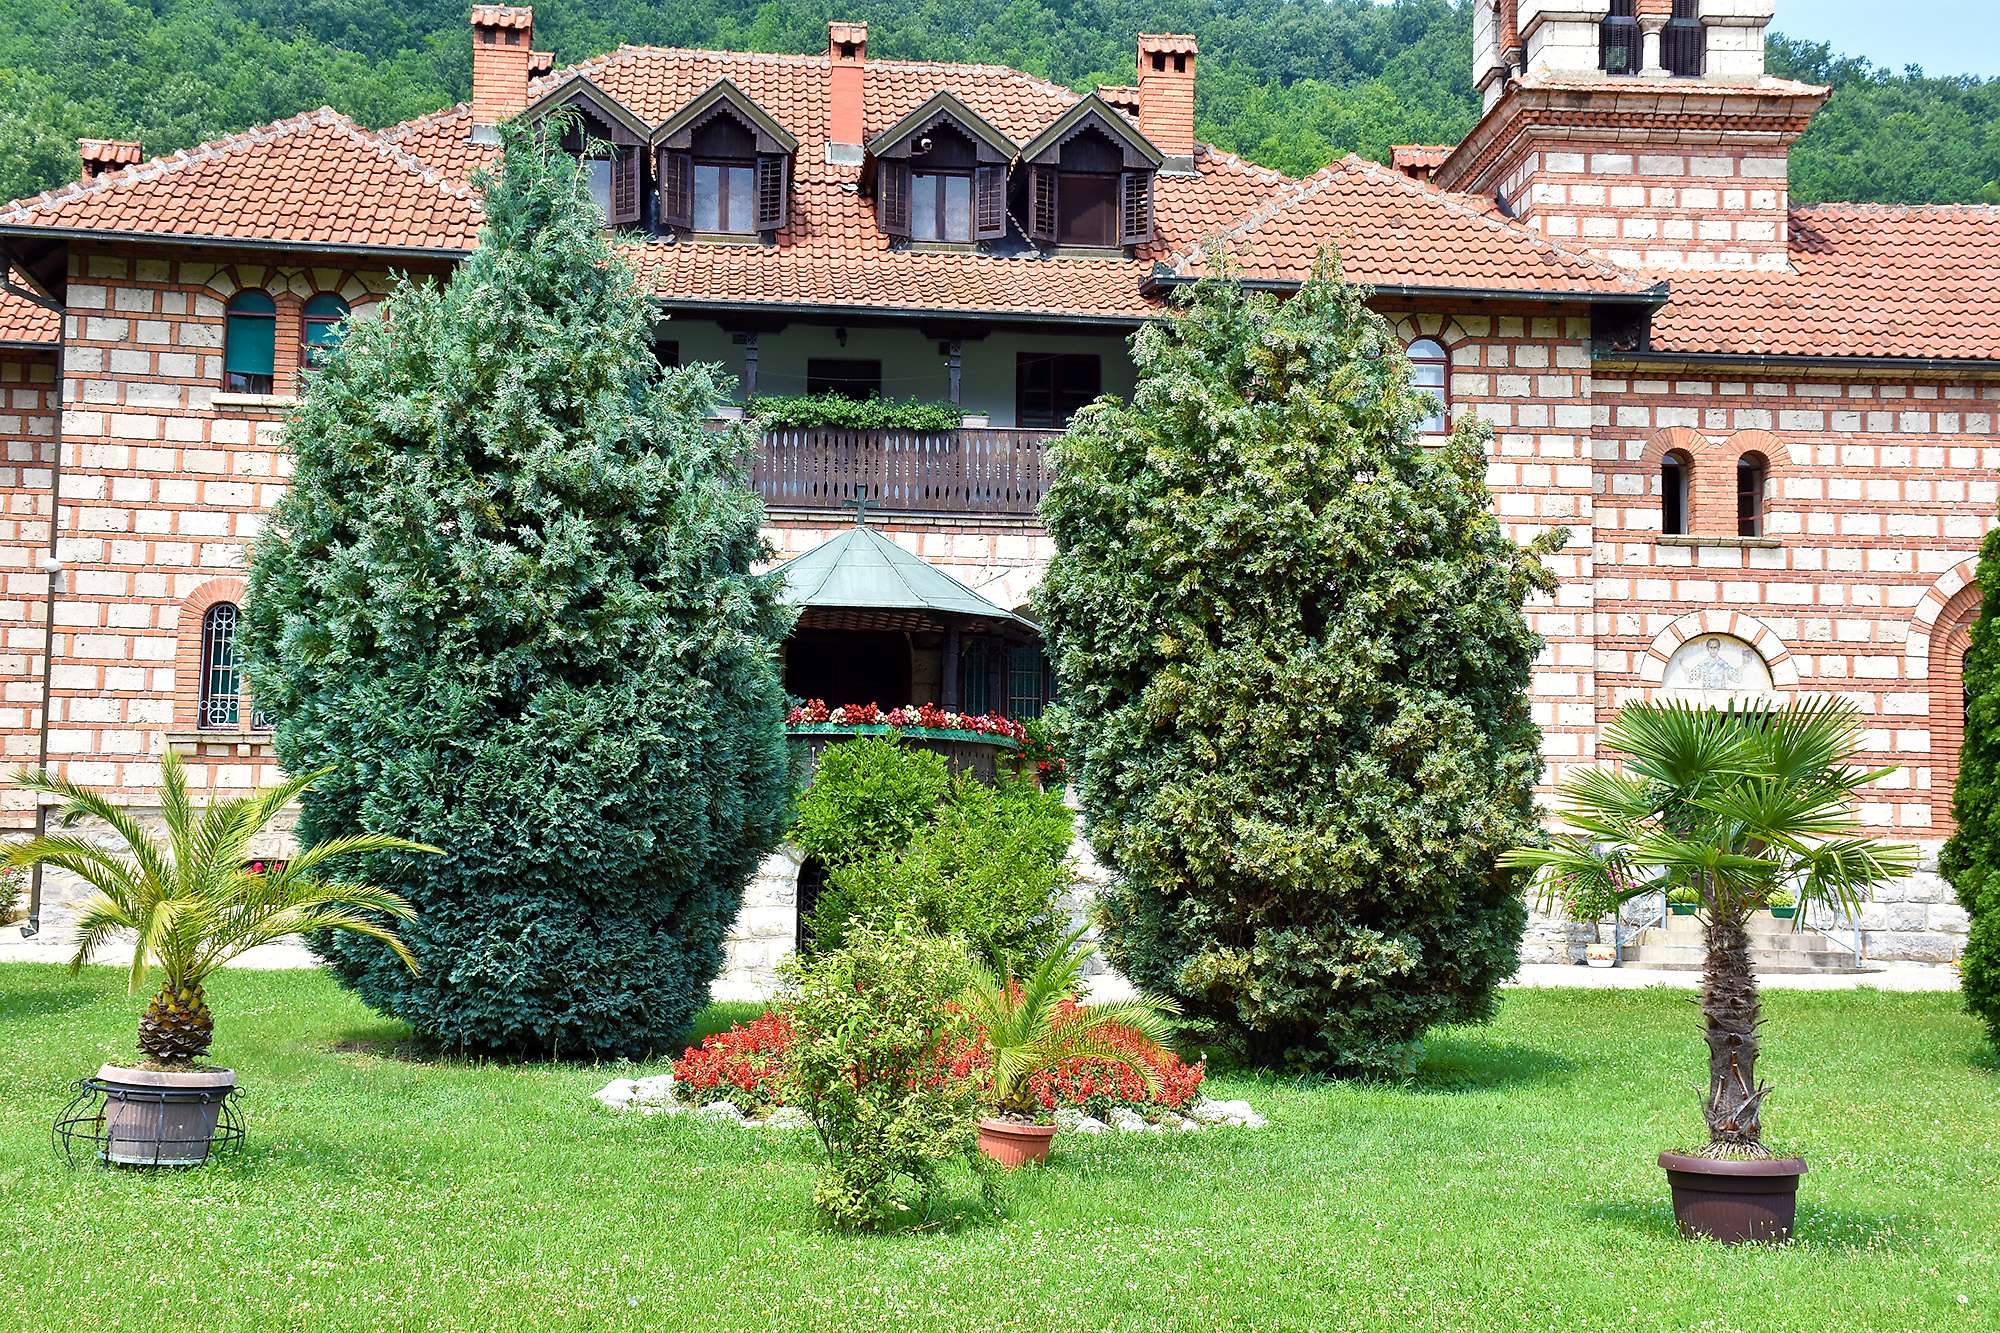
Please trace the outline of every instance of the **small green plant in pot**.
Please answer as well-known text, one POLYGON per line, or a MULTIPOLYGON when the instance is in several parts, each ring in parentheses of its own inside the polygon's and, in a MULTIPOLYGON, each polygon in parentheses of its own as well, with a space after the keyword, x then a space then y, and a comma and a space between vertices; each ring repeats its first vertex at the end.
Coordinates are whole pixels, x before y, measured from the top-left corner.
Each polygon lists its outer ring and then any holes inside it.
POLYGON ((103 1065, 96 1078, 106 1097, 102 1135, 107 1161, 132 1165, 193 1165, 205 1161, 226 1100, 235 1087, 234 1071, 204 1066, 215 1028, 204 985, 225 963, 250 949, 300 934, 337 930, 379 939, 411 968, 416 964, 388 922, 412 918, 412 909, 400 895, 371 885, 327 878, 330 867, 349 858, 390 852, 435 853, 438 849, 394 837, 366 833, 331 839, 284 861, 252 861, 249 845, 319 774, 309 774, 252 795, 193 807, 182 762, 170 750, 162 761, 160 799, 164 838, 150 833, 134 813, 95 791, 43 772, 25 770, 16 777, 18 787, 59 800, 58 823, 66 828, 94 819, 124 845, 117 853, 70 831, 37 836, 14 847, 4 862, 11 869, 39 865, 73 874, 95 890, 81 905, 71 969, 76 972, 113 937, 130 932, 135 938, 127 985, 136 995, 156 966, 162 981, 139 1023, 139 1065, 103 1065))
POLYGON ((1772 916, 1782 920, 1795 918, 1797 910, 1797 898, 1791 891, 1781 889, 1773 892, 1766 898, 1766 905, 1772 916))
POLYGON ((1756 1076, 1762 1017, 1747 931, 1749 919, 1779 892, 1801 901, 1851 911, 1868 888, 1907 874, 1918 864, 1915 850, 1864 835, 1853 811, 1856 793, 1893 770, 1869 770, 1853 763, 1863 744, 1859 715, 1845 703, 1812 700, 1776 708, 1704 709, 1676 703, 1629 705, 1604 732, 1600 746, 1624 759, 1622 769, 1577 769, 1561 783, 1562 817, 1570 829, 1541 845, 1513 849, 1500 856, 1500 865, 1541 871, 1544 893, 1591 900, 1586 909, 1605 913, 1640 893, 1693 890, 1699 905, 1707 953, 1700 997, 1708 1047, 1707 1142, 1686 1153, 1661 1152, 1682 1232, 1728 1241, 1785 1239, 1791 1232, 1803 1159, 1774 1153, 1764 1141, 1763 1106, 1771 1088, 1756 1076))
POLYGON ((1068 936, 1023 979, 977 966, 959 1004, 977 1025, 990 1063, 989 1107, 992 1113, 978 1120, 980 1150, 1008 1168, 1046 1159, 1055 1130, 1034 1089, 1035 1078, 1072 1060, 1093 1059, 1113 1063, 1140 1075, 1149 1091, 1157 1091, 1157 1073, 1121 1036, 1160 1046, 1168 1034, 1169 1019, 1180 1011, 1171 1001, 1145 994, 1123 1002, 1087 1004, 1077 1002, 1082 969, 1090 954, 1078 931, 1068 936))
POLYGON ((1689 916, 1697 913, 1700 903, 1699 896, 1692 887, 1683 885, 1670 890, 1667 895, 1667 903, 1672 916, 1689 916))

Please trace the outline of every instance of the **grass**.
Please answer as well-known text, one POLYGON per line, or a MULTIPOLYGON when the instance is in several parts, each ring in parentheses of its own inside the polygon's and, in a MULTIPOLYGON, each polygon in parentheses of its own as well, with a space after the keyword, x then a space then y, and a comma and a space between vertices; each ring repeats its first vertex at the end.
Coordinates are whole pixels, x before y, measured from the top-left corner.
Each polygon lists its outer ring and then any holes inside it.
MULTIPOLYGON (((0 976, 0 1328, 833 1329, 1973 1329, 2000 1322, 2000 1072, 1953 996, 1786 992, 1768 997, 1767 1066, 1776 1139, 1808 1154, 1798 1242, 1729 1251, 1677 1241, 1655 1152, 1695 1136, 1701 1058, 1688 995, 1661 991, 1510 992, 1494 1025, 1439 1034, 1412 1087, 1316 1086, 1239 1074, 1211 1075, 1215 1095, 1248 1096, 1273 1122, 1265 1131, 1060 1140, 1051 1166, 1016 1177, 1004 1219, 974 1213, 971 1192, 925 1227, 860 1239, 822 1231, 810 1216, 814 1138, 599 1111, 587 1095, 630 1067, 482 1065, 408 1058, 402 1033, 317 974, 227 972, 210 985, 222 1059, 246 1085, 251 1136, 241 1157, 186 1174, 66 1167, 50 1153, 47 1128, 74 1077, 129 1051, 137 1007, 108 968, 72 980, 54 967, 11 964, 0 976)), ((748 1013, 740 1007, 705 1014, 711 1026, 748 1013)))

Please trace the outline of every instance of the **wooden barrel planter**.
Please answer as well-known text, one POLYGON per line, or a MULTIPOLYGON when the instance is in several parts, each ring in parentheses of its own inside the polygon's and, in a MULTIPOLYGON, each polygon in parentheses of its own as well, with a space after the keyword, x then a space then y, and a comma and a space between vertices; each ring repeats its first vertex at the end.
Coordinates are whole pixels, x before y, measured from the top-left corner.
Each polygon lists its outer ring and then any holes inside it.
POLYGON ((830 723, 791 723, 787 728, 793 751, 793 783, 800 791, 809 785, 816 771, 819 757, 828 746, 863 736, 896 736, 903 745, 930 750, 943 756, 954 774, 964 772, 983 782, 993 783, 1004 765, 1013 765, 1020 753, 1020 743, 1003 735, 913 727, 894 727, 878 724, 842 724, 830 723))

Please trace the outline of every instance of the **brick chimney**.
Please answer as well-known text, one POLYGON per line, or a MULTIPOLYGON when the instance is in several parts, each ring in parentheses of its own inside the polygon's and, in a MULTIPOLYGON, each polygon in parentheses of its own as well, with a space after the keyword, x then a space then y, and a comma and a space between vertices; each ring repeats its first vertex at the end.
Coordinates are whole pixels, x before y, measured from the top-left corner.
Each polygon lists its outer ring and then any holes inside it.
POLYGON ((852 165, 861 163, 864 128, 864 71, 867 36, 866 23, 829 22, 829 50, 830 72, 826 159, 828 163, 852 165))
POLYGON ((137 141, 121 141, 87 138, 77 139, 81 162, 81 180, 90 181, 106 173, 136 164, 142 160, 142 144, 137 141))
POLYGON ((1139 34, 1137 61, 1138 121, 1140 130, 1166 157, 1162 170, 1169 173, 1193 173, 1194 169, 1194 112, 1197 44, 1193 35, 1139 34))
POLYGON ((469 16, 472 33, 472 109, 475 126, 494 126, 526 108, 528 85, 536 55, 532 48, 533 9, 525 6, 474 5, 469 16))

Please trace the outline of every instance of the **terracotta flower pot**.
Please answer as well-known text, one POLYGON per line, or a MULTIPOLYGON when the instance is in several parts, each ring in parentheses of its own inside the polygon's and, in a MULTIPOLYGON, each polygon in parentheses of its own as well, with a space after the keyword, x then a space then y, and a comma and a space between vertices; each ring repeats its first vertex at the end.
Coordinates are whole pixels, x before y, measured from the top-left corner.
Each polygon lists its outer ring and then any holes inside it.
POLYGON ((979 1150, 1010 1171, 1029 1162, 1045 1162, 1049 1155, 1051 1142, 1056 1132, 1055 1126, 1024 1123, 982 1116, 977 1122, 979 1150))
POLYGON ((1794 1226, 1798 1180, 1808 1169, 1802 1158, 1749 1161, 1714 1160, 1663 1151, 1657 1159, 1668 1175, 1676 1217, 1681 1234, 1687 1238, 1705 1237, 1727 1244, 1789 1240, 1794 1226))
POLYGON ((119 1165, 200 1165, 207 1160, 227 1096, 236 1088, 233 1070, 173 1071, 150 1070, 105 1064, 96 1074, 104 1095, 104 1160, 119 1165))

